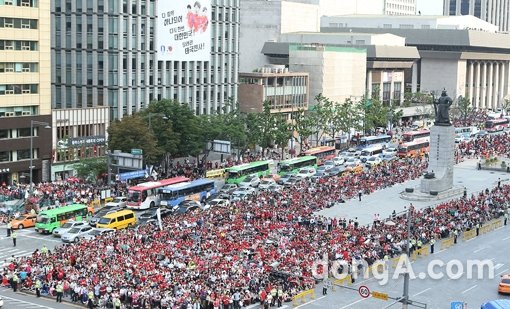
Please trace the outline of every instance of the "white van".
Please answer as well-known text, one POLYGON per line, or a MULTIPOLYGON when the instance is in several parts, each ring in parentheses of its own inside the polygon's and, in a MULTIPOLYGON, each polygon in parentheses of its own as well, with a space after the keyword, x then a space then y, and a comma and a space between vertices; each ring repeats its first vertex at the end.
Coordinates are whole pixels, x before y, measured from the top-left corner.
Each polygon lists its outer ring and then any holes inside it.
POLYGON ((362 163, 365 163, 368 159, 369 158, 373 156, 380 156, 383 152, 383 147, 380 145, 375 145, 377 146, 368 147, 362 150, 361 152, 360 159, 362 163))

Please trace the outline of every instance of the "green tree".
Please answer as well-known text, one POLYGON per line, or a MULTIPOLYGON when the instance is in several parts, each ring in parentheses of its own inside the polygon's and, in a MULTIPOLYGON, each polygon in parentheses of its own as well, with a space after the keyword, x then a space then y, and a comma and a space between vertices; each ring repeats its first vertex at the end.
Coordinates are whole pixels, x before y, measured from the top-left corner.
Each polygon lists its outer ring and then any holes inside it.
POLYGON ((99 157, 95 158, 90 158, 82 159, 78 162, 73 165, 75 169, 78 177, 84 179, 89 182, 96 182, 103 174, 107 172, 107 158, 103 157, 99 157))
POLYGON ((297 110, 299 111, 293 112, 294 126, 294 131, 298 134, 300 149, 303 149, 303 144, 310 136, 316 132, 316 114, 312 112, 306 111, 302 109, 297 110))
POLYGON ((339 126, 342 131, 348 133, 348 139, 350 142, 351 136, 351 128, 357 131, 363 130, 362 121, 362 115, 359 110, 355 103, 349 98, 347 98, 344 103, 339 105, 338 113, 339 121, 339 126))
POLYGON ((335 113, 334 108, 334 104, 330 99, 325 97, 320 92, 315 98, 316 103, 315 104, 312 111, 315 115, 317 121, 316 124, 317 141, 322 140, 323 135, 329 133, 331 124, 335 113))
POLYGON ((473 108, 472 110, 470 99, 462 96, 459 96, 459 97, 456 103, 456 108, 458 111, 460 115, 459 115, 462 120, 463 124, 466 125, 468 115, 472 112, 473 108))
POLYGON ((375 128, 380 127, 385 127, 387 123, 388 119, 388 115, 389 107, 385 107, 379 100, 375 98, 369 99, 363 98, 358 104, 358 110, 362 113, 364 133, 372 132, 375 128))
POLYGON ((162 151, 157 146, 153 132, 149 129, 147 124, 144 119, 137 114, 123 117, 122 120, 114 120, 108 129, 108 146, 111 151, 116 150, 120 150, 124 152, 129 152, 133 149, 142 149, 145 161, 150 164, 156 163, 161 159, 162 151))
POLYGON ((274 138, 275 144, 281 148, 281 158, 284 159, 284 150, 287 145, 288 141, 292 138, 293 129, 292 125, 288 121, 285 114, 279 113, 274 115, 275 123, 274 134, 274 138))

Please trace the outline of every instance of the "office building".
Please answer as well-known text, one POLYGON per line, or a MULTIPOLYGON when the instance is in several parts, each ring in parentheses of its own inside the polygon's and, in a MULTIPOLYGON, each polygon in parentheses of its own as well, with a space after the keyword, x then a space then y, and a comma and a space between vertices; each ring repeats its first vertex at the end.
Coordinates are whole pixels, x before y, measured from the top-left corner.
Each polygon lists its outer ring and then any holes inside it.
MULTIPOLYGON (((191 61, 184 57, 161 61, 164 48, 158 41, 158 19, 169 24, 181 23, 185 27, 186 13, 166 20, 164 16, 186 9, 186 3, 176 3, 172 1, 136 0, 54 0, 52 4, 52 54, 54 65, 52 80, 53 104, 54 109, 70 109, 108 107, 110 112, 109 120, 118 119, 146 108, 152 100, 172 99, 189 105, 196 114, 206 114, 220 110, 222 105, 230 98, 237 99, 238 63, 239 0, 212 0, 188 1, 198 12, 210 14, 210 22, 203 25, 207 30, 209 50, 205 50, 207 58, 191 61), (202 3, 195 6, 195 2, 202 3)), ((179 39, 188 38, 191 30, 172 34, 168 37, 179 39)), ((190 46, 190 48, 203 50, 203 46, 190 46)), ((193 32, 203 31, 197 28, 193 32)))
POLYGON ((51 122, 51 91, 50 78, 51 74, 50 27, 50 0, 0 0, 0 184, 29 183, 31 167, 34 182, 48 181, 50 173, 51 145, 51 130, 47 129, 51 122), (32 165, 29 164, 32 157, 32 165))
POLYGON ((443 15, 472 15, 497 26, 498 26, 499 30, 504 32, 508 32, 510 28, 509 22, 510 16, 510 0, 444 0, 443 5, 443 15))

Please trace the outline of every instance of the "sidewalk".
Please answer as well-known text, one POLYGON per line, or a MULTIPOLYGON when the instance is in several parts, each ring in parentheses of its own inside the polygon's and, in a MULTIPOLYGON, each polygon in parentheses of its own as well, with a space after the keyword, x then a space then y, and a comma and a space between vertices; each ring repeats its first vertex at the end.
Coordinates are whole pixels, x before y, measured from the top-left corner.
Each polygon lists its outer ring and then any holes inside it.
MULTIPOLYGON (((379 214, 381 219, 390 217, 394 210, 398 213, 404 210, 405 206, 409 205, 410 201, 407 201, 400 198, 400 194, 406 188, 419 186, 421 179, 416 179, 402 184, 398 184, 386 189, 377 191, 369 195, 364 195, 361 202, 354 198, 331 208, 321 210, 318 214, 324 216, 351 219, 357 218, 361 225, 371 224, 373 221, 374 214, 379 214)), ((499 178, 503 184, 509 180, 509 174, 502 172, 498 172, 476 169, 477 159, 469 159, 454 166, 454 186, 466 186, 468 196, 474 193, 496 186, 499 178)), ((416 208, 420 209, 435 205, 439 203, 458 198, 457 196, 439 201, 413 201, 412 203, 416 208)))

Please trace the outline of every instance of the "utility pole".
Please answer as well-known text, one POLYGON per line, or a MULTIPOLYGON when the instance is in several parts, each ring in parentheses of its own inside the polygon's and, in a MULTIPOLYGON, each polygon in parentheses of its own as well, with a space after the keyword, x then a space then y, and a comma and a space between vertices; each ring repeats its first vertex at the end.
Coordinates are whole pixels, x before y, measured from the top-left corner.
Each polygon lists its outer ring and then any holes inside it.
MULTIPOLYGON (((402 301, 402 307, 403 309, 407 309, 408 308, 409 300, 409 282, 410 278, 409 273, 409 268, 408 270, 406 266, 406 272, 404 275, 404 287, 402 301)), ((407 236, 406 253, 406 257, 409 261, 410 256, 410 252, 411 226, 411 210, 412 204, 408 207, 407 214, 407 236)))

